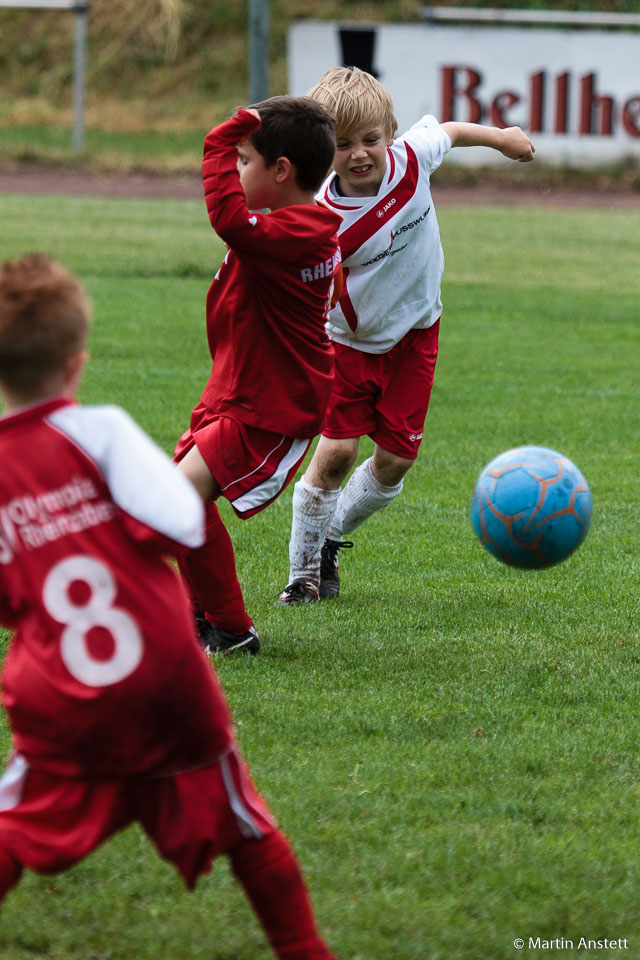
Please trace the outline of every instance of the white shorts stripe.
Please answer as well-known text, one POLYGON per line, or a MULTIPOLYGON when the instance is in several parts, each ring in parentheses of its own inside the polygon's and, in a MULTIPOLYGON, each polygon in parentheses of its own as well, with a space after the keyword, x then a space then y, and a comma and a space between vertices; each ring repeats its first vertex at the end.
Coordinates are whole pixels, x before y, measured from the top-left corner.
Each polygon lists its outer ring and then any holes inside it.
POLYGON ((22 798, 28 773, 30 768, 25 758, 19 754, 14 754, 11 758, 4 774, 0 780, 0 811, 12 809, 18 806, 22 798))
MULTIPOLYGON (((238 767, 238 781, 243 795, 245 806, 255 816, 257 822, 265 819, 265 812, 256 807, 254 800, 254 791, 250 782, 248 779, 246 767, 240 762, 237 754, 234 754, 238 767)), ((270 812, 267 818, 275 827, 275 822, 270 812)))
POLYGON ((289 449, 277 465, 272 476, 236 499, 231 501, 232 506, 240 514, 254 509, 275 498, 285 486, 289 472, 305 454, 311 441, 306 440, 293 440, 289 449))
POLYGON ((248 838, 260 839, 264 836, 253 819, 244 799, 240 794, 234 782, 231 768, 229 762, 229 758, 226 756, 220 759, 220 766, 225 787, 229 800, 231 808, 234 814, 243 837, 248 838))
POLYGON ((286 438, 284 434, 277 445, 268 453, 260 464, 253 470, 246 474, 242 477, 234 479, 224 487, 222 489, 222 493, 231 486, 244 480, 261 470, 264 465, 267 461, 284 442, 286 438))

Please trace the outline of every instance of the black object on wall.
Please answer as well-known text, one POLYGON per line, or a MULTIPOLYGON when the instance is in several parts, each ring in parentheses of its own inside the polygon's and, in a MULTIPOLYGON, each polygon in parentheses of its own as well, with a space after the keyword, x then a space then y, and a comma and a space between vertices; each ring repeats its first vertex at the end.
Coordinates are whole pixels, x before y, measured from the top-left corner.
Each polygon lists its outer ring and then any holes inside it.
POLYGON ((342 55, 342 65, 358 67, 378 78, 379 74, 374 65, 376 31, 372 29, 342 28, 339 32, 342 55))

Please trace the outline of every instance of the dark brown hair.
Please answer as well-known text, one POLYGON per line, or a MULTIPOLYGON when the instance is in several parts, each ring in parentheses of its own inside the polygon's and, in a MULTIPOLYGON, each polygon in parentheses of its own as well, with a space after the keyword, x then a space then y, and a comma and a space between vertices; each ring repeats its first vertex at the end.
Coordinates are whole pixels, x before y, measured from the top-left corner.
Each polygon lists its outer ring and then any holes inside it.
POLYGON ((63 367, 67 359, 84 348, 88 332, 90 313, 90 303, 82 285, 61 264, 44 254, 32 253, 13 261, 6 261, 0 265, 0 381, 10 390, 22 395, 35 394, 40 386, 63 367))
POLYGON ((250 136, 250 141, 263 159, 267 167, 271 167, 279 157, 287 157, 295 168, 297 185, 304 191, 317 191, 333 163, 336 145, 333 119, 322 105, 308 97, 277 96, 253 105, 252 108, 258 110, 261 118, 261 126, 250 136))

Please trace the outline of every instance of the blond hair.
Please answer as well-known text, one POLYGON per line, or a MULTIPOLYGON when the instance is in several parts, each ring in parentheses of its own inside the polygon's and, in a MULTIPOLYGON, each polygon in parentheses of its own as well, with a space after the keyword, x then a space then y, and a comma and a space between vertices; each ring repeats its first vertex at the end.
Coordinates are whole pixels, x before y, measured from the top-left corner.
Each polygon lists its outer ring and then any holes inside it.
POLYGON ((309 91, 308 96, 323 104, 333 116, 336 124, 336 137, 339 139, 363 128, 381 126, 387 137, 393 138, 398 128, 391 96, 378 80, 370 74, 355 67, 336 67, 328 68, 313 89, 309 91))
POLYGON ((39 389, 55 374, 62 370, 69 357, 83 350, 87 338, 90 315, 90 303, 82 285, 61 264, 43 253, 24 254, 20 259, 0 264, 0 382, 8 389, 20 395, 36 395, 39 389))

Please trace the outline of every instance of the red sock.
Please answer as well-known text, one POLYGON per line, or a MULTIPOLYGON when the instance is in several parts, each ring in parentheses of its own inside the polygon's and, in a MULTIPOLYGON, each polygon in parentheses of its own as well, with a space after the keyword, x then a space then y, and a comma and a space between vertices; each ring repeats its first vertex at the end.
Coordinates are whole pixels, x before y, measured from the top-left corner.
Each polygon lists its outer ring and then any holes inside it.
POLYGON ((213 624, 236 635, 244 635, 253 622, 245 610, 242 592, 237 576, 232 542, 215 503, 211 501, 206 505, 205 542, 202 547, 192 551, 179 563, 181 573, 188 586, 197 609, 206 615, 213 624))
POLYGON ((12 887, 17 884, 21 876, 22 870, 22 866, 9 855, 4 849, 0 847, 0 902, 3 900, 12 887))
POLYGON ((320 936, 316 926, 310 901, 298 864, 286 838, 278 831, 260 840, 249 840, 230 851, 232 869, 245 891, 277 957, 281 960, 336 960, 320 936))

